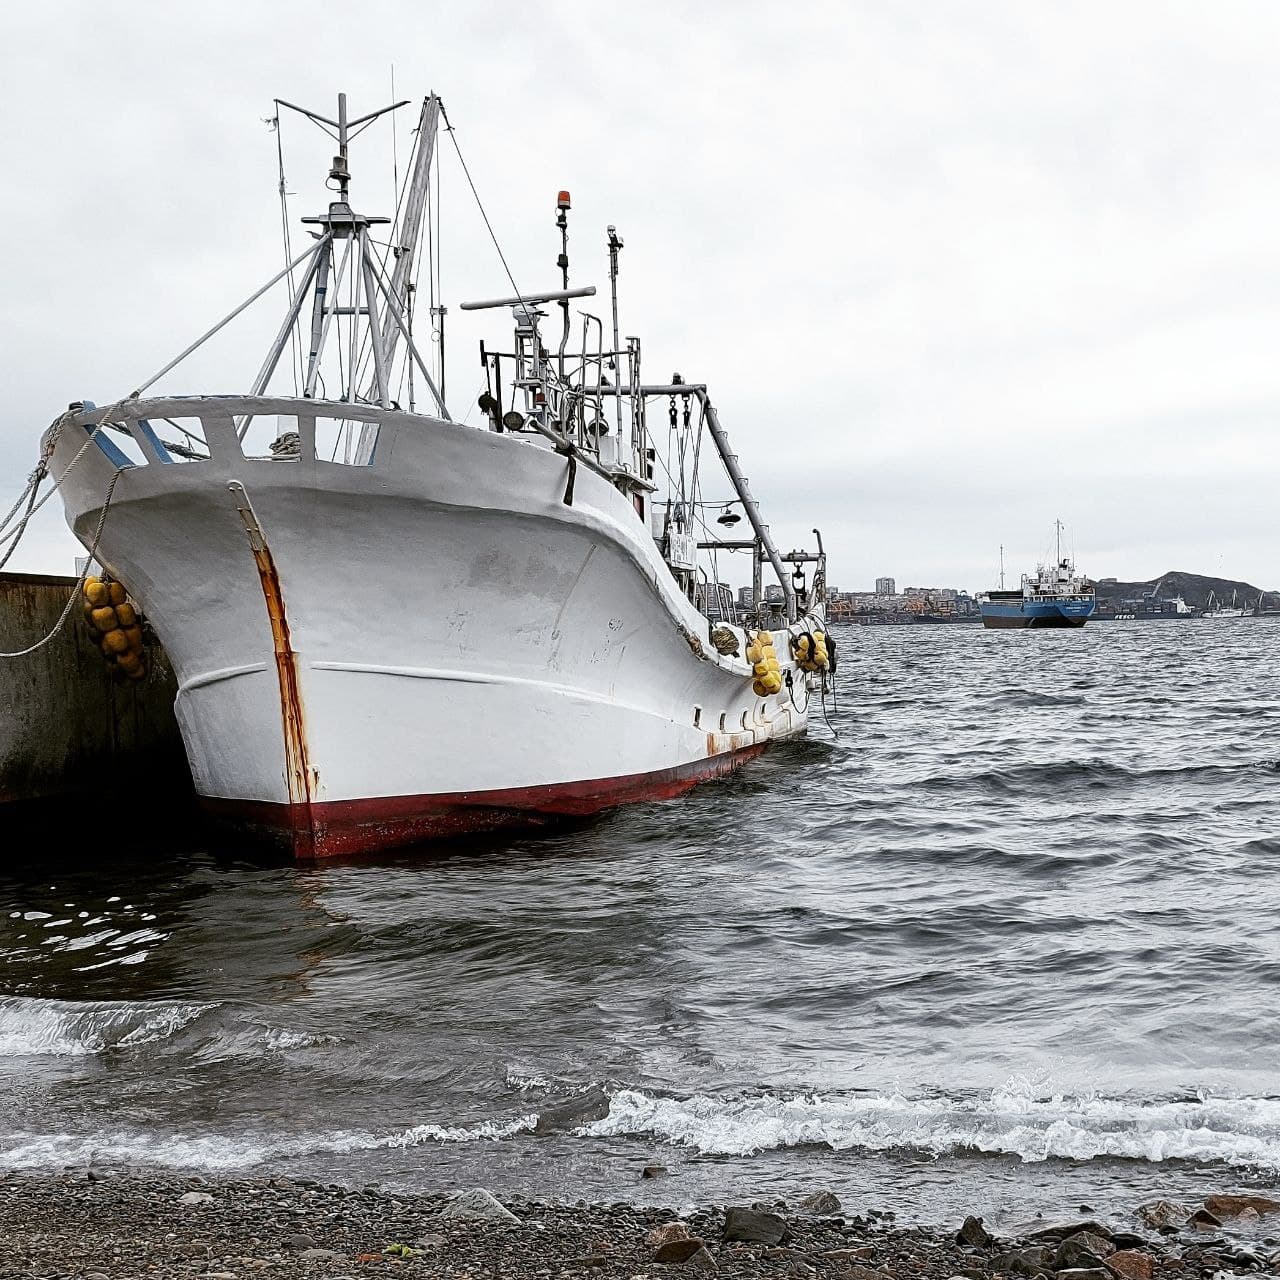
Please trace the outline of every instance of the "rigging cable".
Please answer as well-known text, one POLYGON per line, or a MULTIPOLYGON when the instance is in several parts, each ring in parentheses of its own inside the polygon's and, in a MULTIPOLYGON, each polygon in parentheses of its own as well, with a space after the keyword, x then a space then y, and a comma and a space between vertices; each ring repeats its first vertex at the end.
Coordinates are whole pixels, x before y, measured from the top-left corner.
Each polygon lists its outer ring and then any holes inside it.
POLYGON ((458 143, 454 128, 441 102, 441 114, 445 122, 447 132, 458 156, 461 166, 488 232, 500 259, 508 279, 516 295, 523 296, 521 291, 515 280, 480 197, 458 143))
MULTIPOLYGON (((278 108, 273 122, 277 140, 278 168, 278 186, 281 208, 282 232, 286 264, 292 263, 293 258, 288 217, 286 180, 283 160, 282 131, 278 108)), ((296 326, 291 326, 290 333, 291 355, 291 368, 295 399, 299 393, 299 377, 302 359, 301 347, 296 326)), ((289 291, 291 298, 295 293, 293 268, 290 264, 288 273, 289 291)))

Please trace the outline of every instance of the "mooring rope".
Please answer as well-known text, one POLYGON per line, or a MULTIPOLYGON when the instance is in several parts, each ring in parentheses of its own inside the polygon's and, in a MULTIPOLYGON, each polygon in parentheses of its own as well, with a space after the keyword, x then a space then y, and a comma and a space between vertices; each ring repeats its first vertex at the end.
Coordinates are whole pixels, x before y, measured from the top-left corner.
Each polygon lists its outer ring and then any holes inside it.
MULTIPOLYGON (((58 419, 48 433, 38 464, 29 477, 26 489, 0 524, 0 544, 11 542, 0 562, 2 570, 19 544, 33 515, 53 496, 83 457, 110 416, 125 402, 119 401, 105 410, 104 419, 89 432, 86 439, 60 477, 55 477, 52 488, 37 502, 36 495, 45 477, 51 475, 49 463, 65 426, 75 415, 71 410, 58 419), (27 508, 12 529, 8 527, 25 502, 27 508)), ((81 593, 96 555, 118 479, 132 464, 115 468, 108 485, 86 561, 66 605, 52 630, 36 643, 24 649, 12 652, 0 652, 0 659, 20 658, 35 652, 49 643, 62 631, 81 593)))

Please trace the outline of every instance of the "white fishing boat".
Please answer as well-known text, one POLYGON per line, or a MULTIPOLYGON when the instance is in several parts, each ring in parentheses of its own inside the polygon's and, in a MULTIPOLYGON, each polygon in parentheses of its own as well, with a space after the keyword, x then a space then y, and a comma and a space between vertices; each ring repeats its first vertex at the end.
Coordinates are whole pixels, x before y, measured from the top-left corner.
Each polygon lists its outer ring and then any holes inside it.
POLYGON ((1211 620, 1236 619, 1249 616, 1249 610, 1237 604, 1237 591, 1233 589, 1231 605, 1226 605, 1219 601, 1215 602, 1215 594, 1211 590, 1205 609, 1201 615, 1202 619, 1211 620))
MULTIPOLYGON (((301 860, 360 853, 442 836, 531 824, 671 795, 737 768, 772 742, 801 734, 835 663, 824 629, 824 551, 778 551, 703 383, 643 379, 639 338, 619 338, 617 284, 621 238, 607 228, 610 318, 571 318, 570 303, 596 291, 569 285, 567 192, 557 198, 559 287, 512 294, 462 308, 507 310, 516 330, 511 351, 482 347, 484 425, 462 425, 446 405, 442 358, 424 358, 414 314, 416 268, 438 279, 438 236, 422 251, 422 225, 439 214, 431 170, 441 102, 425 100, 388 253, 374 239, 390 220, 361 214, 350 203, 349 139, 394 106, 350 121, 341 95, 336 119, 301 112, 337 138, 328 211, 304 220, 313 237, 286 269, 130 394, 105 406, 79 401, 52 425, 44 441, 72 530, 131 596, 166 649, 179 681, 176 708, 198 794, 212 813, 279 836, 301 860), (183 359, 260 297, 288 284, 279 332, 252 380, 202 394, 151 393, 183 359), (752 600, 735 616, 715 564, 730 550, 751 558, 752 600), (673 470, 661 475, 662 454, 646 413, 655 402, 666 410, 673 470), (721 465, 723 496, 714 497, 709 463, 721 465), (750 536, 726 536, 744 516, 750 536)), ((443 348, 444 299, 432 297, 430 352, 443 348)))

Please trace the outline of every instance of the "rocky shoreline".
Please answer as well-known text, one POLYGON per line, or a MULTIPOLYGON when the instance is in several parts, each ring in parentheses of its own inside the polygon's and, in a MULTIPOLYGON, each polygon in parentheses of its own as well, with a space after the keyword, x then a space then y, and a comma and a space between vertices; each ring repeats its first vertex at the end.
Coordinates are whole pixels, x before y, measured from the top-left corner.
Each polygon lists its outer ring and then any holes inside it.
POLYGON ((148 1173, 88 1171, 58 1175, 8 1175, 0 1179, 0 1276, 113 1280, 136 1276, 164 1280, 238 1280, 259 1275, 336 1280, 366 1276, 582 1278, 586 1280, 687 1280, 692 1277, 841 1277, 845 1280, 1207 1280, 1251 1272, 1280 1274, 1280 1202, 1257 1195, 1217 1195, 1196 1206, 1160 1201, 1136 1208, 1130 1225, 1076 1219, 1029 1224, 1019 1233, 990 1234, 977 1217, 939 1228, 899 1225, 891 1213, 853 1209, 822 1190, 795 1204, 776 1202, 711 1207, 678 1215, 671 1209, 499 1200, 480 1188, 456 1195, 399 1195, 284 1178, 206 1180, 148 1173))

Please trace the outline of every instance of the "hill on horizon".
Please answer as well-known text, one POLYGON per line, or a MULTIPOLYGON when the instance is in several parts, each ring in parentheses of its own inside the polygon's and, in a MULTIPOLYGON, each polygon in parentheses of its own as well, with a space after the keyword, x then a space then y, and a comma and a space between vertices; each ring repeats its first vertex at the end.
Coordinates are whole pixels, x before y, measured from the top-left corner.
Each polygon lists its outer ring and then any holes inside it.
POLYGON ((1107 578, 1097 579, 1095 591, 1098 598, 1134 600, 1148 596, 1163 599, 1171 599, 1180 595, 1189 606, 1198 609, 1206 608, 1211 592, 1216 603, 1231 605, 1233 593, 1239 606, 1253 609, 1261 596, 1264 608, 1280 608, 1280 592, 1267 591, 1246 582, 1174 570, 1150 580, 1133 582, 1107 578))

